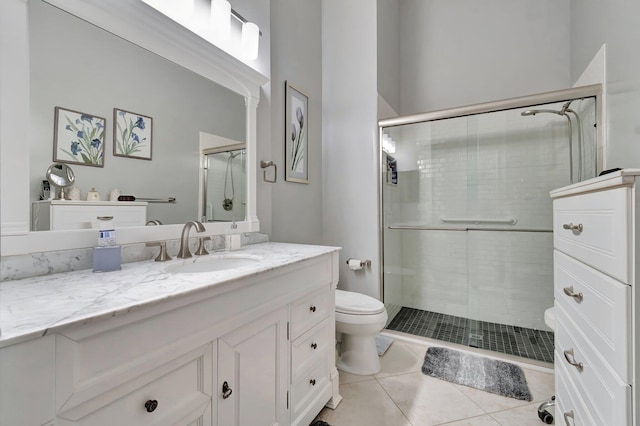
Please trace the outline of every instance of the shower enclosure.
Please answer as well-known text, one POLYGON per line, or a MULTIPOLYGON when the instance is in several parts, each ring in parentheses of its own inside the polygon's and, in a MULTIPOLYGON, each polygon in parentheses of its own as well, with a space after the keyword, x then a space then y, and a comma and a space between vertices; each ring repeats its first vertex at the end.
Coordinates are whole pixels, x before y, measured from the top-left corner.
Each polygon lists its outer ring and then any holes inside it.
POLYGON ((244 147, 232 148, 215 148, 204 150, 202 159, 203 164, 201 216, 203 222, 238 221, 244 220, 246 215, 246 178, 245 163, 246 151, 244 147))
POLYGON ((553 363, 553 334, 544 322, 544 311, 553 305, 552 207, 549 190, 593 177, 600 171, 600 85, 595 85, 380 121, 380 205, 382 265, 381 278, 384 302, 389 315, 388 329, 553 363))

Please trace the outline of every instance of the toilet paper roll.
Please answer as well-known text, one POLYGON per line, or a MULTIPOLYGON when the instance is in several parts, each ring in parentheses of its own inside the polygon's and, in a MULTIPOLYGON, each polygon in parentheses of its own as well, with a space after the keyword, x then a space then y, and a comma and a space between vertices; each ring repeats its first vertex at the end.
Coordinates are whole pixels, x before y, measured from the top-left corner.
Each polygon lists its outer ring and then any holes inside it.
POLYGON ((359 259, 349 259, 348 261, 348 265, 351 270, 359 270, 363 269, 363 262, 359 259))

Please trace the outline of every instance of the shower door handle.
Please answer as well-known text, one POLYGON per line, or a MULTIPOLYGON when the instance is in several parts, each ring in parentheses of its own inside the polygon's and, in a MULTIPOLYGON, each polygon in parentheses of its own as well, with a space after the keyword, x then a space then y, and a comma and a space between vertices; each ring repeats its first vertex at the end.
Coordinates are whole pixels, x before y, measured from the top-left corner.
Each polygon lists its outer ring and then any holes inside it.
POLYGON ((583 225, 581 224, 574 225, 573 223, 568 223, 570 224, 563 224, 563 229, 570 230, 574 232, 575 233, 581 233, 583 230, 583 225))

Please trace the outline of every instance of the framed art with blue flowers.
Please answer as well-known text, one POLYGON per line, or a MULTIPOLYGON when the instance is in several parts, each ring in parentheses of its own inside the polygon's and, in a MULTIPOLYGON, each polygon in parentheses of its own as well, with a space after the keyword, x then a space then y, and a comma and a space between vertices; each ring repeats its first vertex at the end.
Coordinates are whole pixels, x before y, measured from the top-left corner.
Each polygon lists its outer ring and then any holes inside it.
POLYGON ((308 113, 309 97, 286 80, 285 85, 285 180, 298 183, 309 183, 308 160, 309 147, 308 143, 308 130, 309 126, 308 113))
POLYGON ((54 132, 54 144, 53 161, 98 167, 104 167, 105 118, 60 107, 55 107, 54 132))
POLYGON ((144 115, 116 108, 114 108, 113 118, 114 124, 113 135, 114 133, 113 155, 118 156, 139 159, 152 160, 152 118, 144 115))

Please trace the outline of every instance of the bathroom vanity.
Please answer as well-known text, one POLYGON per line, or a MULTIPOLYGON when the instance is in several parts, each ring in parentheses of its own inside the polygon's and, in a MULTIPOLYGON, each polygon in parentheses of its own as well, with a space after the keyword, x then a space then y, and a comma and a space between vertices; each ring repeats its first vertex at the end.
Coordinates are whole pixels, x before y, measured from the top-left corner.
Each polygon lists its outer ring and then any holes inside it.
POLYGON ((338 248, 276 243, 249 245, 241 250, 181 260, 124 264, 121 271, 95 274, 86 270, 0 283, 0 425, 81 425, 144 424, 219 425, 308 425, 325 405, 335 406, 340 400, 334 348, 335 332, 334 300, 338 276, 338 248), (171 272, 195 262, 202 264, 198 269, 210 272, 171 272))
POLYGON ((552 191, 554 218, 554 267, 556 323, 555 352, 556 424, 607 425, 627 425, 638 424, 637 408, 640 396, 637 388, 639 372, 637 314, 640 300, 637 292, 638 250, 640 223, 637 211, 640 206, 639 182, 640 170, 626 169, 552 191))

